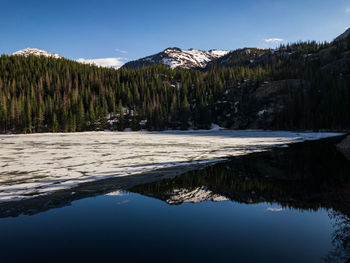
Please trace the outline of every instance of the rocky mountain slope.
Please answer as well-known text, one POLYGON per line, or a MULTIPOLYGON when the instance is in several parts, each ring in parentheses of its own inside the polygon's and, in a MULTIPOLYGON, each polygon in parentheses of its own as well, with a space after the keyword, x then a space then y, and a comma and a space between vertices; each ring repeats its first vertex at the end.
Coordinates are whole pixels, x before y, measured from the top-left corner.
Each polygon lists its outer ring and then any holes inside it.
POLYGON ((272 53, 272 49, 248 48, 241 48, 243 49, 238 49, 230 52, 219 58, 211 61, 207 64, 206 69, 209 69, 215 66, 229 66, 233 65, 236 66, 249 66, 254 63, 257 59, 266 54, 272 53))
POLYGON ((216 50, 204 51, 195 49, 183 50, 179 48, 173 47, 175 48, 168 48, 161 52, 154 55, 149 56, 142 58, 138 60, 128 62, 122 67, 127 68, 139 68, 143 66, 149 66, 155 64, 161 64, 168 65, 171 69, 180 68, 186 69, 195 68, 204 68, 208 63, 225 55, 229 53, 228 51, 216 50))
POLYGON ((274 50, 244 49, 234 51, 208 64, 206 70, 210 71, 214 68, 230 68, 240 66, 244 66, 254 70, 267 69, 273 73, 257 81, 247 77, 238 83, 232 83, 231 87, 227 89, 224 95, 214 108, 214 115, 218 117, 215 122, 222 126, 236 129, 251 128, 272 128, 280 119, 289 122, 293 126, 297 123, 302 129, 307 127, 311 121, 325 127, 325 119, 332 120, 332 126, 338 129, 344 124, 344 119, 340 120, 339 115, 331 112, 337 108, 337 112, 348 112, 348 107, 344 100, 349 92, 350 68, 350 28, 330 43, 323 43, 309 42, 286 45, 274 50), (316 113, 323 111, 322 107, 330 107, 324 115, 316 113), (313 118, 305 118, 305 112, 309 110, 313 118))

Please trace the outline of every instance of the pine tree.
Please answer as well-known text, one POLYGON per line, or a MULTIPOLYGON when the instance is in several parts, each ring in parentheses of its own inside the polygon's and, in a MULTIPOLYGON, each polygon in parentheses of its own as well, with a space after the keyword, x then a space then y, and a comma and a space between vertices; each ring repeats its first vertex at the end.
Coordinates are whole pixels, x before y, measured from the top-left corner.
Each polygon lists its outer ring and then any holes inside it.
POLYGON ((125 126, 124 128, 124 112, 122 104, 122 102, 120 99, 118 105, 117 109, 118 123, 117 129, 120 131, 124 130, 125 126))
POLYGON ((85 111, 84 106, 82 100, 80 100, 80 101, 77 112, 77 129, 78 131, 82 131, 85 130, 85 111))
POLYGON ((184 97, 181 103, 180 109, 180 113, 181 129, 187 129, 189 125, 188 123, 189 119, 190 110, 189 105, 187 98, 187 95, 184 95, 184 97))
POLYGON ((35 125, 37 128, 37 132, 43 132, 44 130, 44 111, 42 106, 39 106, 38 114, 36 120, 36 125, 35 125))
POLYGON ((133 131, 137 131, 141 129, 140 124, 139 125, 140 120, 138 116, 138 114, 135 107, 134 107, 133 111, 132 120, 132 125, 131 127, 133 131))
POLYGON ((58 122, 57 118, 55 113, 53 114, 52 127, 52 132, 57 132, 58 130, 59 125, 58 122))

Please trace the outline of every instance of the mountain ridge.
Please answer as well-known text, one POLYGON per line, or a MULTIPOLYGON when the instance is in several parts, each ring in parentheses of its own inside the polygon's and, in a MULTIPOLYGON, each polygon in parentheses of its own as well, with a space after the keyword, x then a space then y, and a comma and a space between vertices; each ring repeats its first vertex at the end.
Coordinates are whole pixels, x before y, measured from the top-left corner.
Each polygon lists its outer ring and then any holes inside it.
MULTIPOLYGON (((150 66, 156 64, 168 65, 172 70, 177 68, 186 69, 193 69, 208 70, 215 66, 247 66, 256 65, 263 62, 263 60, 277 52, 281 52, 281 48, 271 49, 248 47, 229 51, 213 49, 207 51, 191 48, 187 50, 176 47, 169 47, 155 54, 127 62, 121 68, 132 68, 136 69, 145 66, 150 66)), ((22 55, 27 56, 31 55, 42 56, 57 58, 65 58, 58 54, 36 48, 27 47, 29 48, 16 51, 10 55, 22 55)), ((346 40, 350 34, 350 27, 345 32, 336 37, 333 42, 341 42, 346 40)), ((284 49, 284 55, 287 56, 294 55, 288 44, 284 49)), ((78 60, 76 61, 80 63, 85 63, 78 60)))
POLYGON ((231 51, 218 50, 214 49, 207 51, 192 48, 187 50, 183 50, 177 47, 169 47, 161 52, 132 61, 130 61, 123 65, 124 68, 140 68, 144 66, 149 66, 155 64, 161 64, 166 65, 173 69, 178 68, 186 69, 197 68, 205 68, 208 63, 225 55, 231 51))
MULTIPOLYGON (((209 129, 213 123, 228 129, 271 129, 344 131, 350 128, 350 91, 350 36, 329 43, 301 42, 285 45, 273 50, 265 50, 248 48, 234 51, 207 64, 206 68, 195 68, 201 70, 182 70, 155 63, 148 67, 117 70, 86 65, 67 59, 47 59, 42 56, 0 56, 0 85, 4 87, 0 92, 0 131, 7 132, 78 131, 103 129, 122 130, 129 128, 136 130, 143 128, 150 130, 179 129, 209 129), (26 78, 17 78, 25 72, 26 78)), ((172 53, 182 52, 182 49, 170 48, 164 51, 172 53)))

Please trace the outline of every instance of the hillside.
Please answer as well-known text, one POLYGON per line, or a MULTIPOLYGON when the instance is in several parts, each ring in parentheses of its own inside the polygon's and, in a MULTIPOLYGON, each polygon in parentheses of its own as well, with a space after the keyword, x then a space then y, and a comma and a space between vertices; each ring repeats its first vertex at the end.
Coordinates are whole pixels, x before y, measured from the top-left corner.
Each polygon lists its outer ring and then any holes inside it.
POLYGON ((254 64, 255 60, 263 55, 264 55, 269 53, 273 51, 268 49, 248 48, 242 48, 244 49, 239 49, 232 51, 221 57, 215 60, 211 61, 207 64, 206 69, 209 69, 216 66, 216 67, 225 66, 227 67, 232 66, 250 66, 253 62, 254 64))
POLYGON ((30 55, 26 56, 8 56, 4 55, 0 57, 0 132, 10 132, 76 131, 110 129, 123 130, 127 128, 137 129, 144 128, 151 130, 176 129, 208 129, 215 123, 223 127, 233 129, 260 128, 264 129, 319 130, 350 130, 350 36, 345 34, 331 43, 304 42, 283 46, 276 50, 244 49, 228 53, 200 70, 174 68, 158 64, 138 69, 123 68, 118 70, 86 65, 60 58, 30 55))

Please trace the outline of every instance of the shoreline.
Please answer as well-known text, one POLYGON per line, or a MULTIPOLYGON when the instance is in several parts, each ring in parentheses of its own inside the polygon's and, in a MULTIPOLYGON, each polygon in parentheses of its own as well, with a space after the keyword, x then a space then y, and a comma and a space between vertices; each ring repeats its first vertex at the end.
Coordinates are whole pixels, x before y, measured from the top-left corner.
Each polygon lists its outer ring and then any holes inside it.
POLYGON ((183 174, 195 170, 200 170, 213 165, 224 162, 227 162, 231 159, 227 158, 226 160, 218 160, 215 162, 209 162, 190 165, 183 165, 155 170, 127 176, 110 178, 79 184, 78 186, 71 188, 57 191, 47 194, 31 198, 4 202, 0 203, 0 218, 9 217, 16 217, 20 215, 31 215, 47 211, 48 210, 69 205, 72 202, 85 198, 107 194, 111 192, 120 190, 125 191, 132 187, 165 179, 170 179, 183 174))
POLYGON ((189 129, 185 130, 177 129, 152 130, 143 129, 137 130, 126 129, 122 131, 116 130, 108 130, 110 129, 102 130, 91 130, 71 132, 57 131, 59 132, 36 132, 28 133, 6 132, 0 132, 0 136, 13 135, 60 135, 71 134, 69 135, 85 133, 87 134, 92 133, 167 133, 176 132, 185 133, 190 132, 188 133, 195 132, 206 132, 229 131, 235 131, 239 132, 243 131, 260 132, 279 132, 302 133, 323 133, 346 134, 350 135, 350 130, 345 129, 341 130, 324 129, 314 130, 294 130, 272 129, 233 129, 225 128, 218 126, 217 128, 207 129, 189 129))

